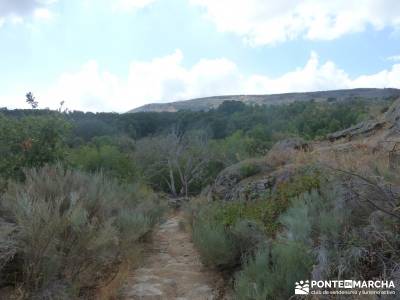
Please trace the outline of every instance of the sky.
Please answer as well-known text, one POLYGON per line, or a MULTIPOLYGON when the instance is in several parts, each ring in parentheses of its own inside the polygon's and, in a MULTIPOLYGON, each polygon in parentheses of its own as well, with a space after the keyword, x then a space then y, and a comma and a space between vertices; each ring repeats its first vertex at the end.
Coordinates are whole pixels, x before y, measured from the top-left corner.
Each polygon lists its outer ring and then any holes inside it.
POLYGON ((62 100, 69 110, 124 112, 148 103, 161 103, 207 96, 231 94, 265 94, 365 87, 400 88, 400 0, 394 0, 207 0, 0 0, 0 107, 17 108, 29 108, 24 98, 27 92, 31 91, 39 102, 39 107, 56 109, 62 100))

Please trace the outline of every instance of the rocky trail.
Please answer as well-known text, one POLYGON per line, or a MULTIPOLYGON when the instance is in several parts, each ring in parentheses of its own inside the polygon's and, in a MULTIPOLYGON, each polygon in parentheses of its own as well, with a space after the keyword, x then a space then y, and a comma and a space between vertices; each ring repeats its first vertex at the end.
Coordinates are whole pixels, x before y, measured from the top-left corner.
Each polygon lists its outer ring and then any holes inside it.
POLYGON ((182 229, 180 225, 184 218, 181 212, 169 216, 165 222, 158 226, 154 231, 151 245, 149 245, 145 252, 145 258, 143 264, 131 274, 123 289, 123 294, 122 299, 139 299, 148 300, 163 299, 196 300, 223 299, 219 291, 218 287, 223 285, 222 279, 216 274, 204 266, 200 261, 200 257, 191 240, 190 234, 182 229))

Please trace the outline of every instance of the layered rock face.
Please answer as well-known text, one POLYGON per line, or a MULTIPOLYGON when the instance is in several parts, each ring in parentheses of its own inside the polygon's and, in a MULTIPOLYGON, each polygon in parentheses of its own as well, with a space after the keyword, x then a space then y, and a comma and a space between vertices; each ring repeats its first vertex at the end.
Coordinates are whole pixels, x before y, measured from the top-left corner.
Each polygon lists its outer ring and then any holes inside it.
POLYGON ((360 137, 369 137, 375 134, 381 130, 385 130, 385 137, 392 137, 400 134, 400 98, 393 103, 386 113, 385 113, 379 118, 375 120, 368 120, 357 124, 347 129, 336 132, 328 135, 328 139, 332 142, 343 138, 347 138, 349 140, 360 137))

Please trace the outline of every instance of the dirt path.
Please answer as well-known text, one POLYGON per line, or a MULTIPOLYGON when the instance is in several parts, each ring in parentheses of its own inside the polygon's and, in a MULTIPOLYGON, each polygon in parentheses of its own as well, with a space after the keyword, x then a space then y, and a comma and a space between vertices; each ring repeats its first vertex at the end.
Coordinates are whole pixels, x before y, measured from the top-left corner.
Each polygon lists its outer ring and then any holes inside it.
POLYGON ((200 261, 199 255, 193 245, 189 234, 180 228, 179 224, 183 219, 182 214, 178 213, 169 217, 166 222, 160 225, 153 234, 152 245, 146 252, 146 256, 144 260, 143 266, 135 270, 128 280, 124 288, 122 299, 141 299, 145 300, 160 299, 200 300, 218 299, 217 292, 214 287, 222 281, 218 276, 204 267, 200 261))

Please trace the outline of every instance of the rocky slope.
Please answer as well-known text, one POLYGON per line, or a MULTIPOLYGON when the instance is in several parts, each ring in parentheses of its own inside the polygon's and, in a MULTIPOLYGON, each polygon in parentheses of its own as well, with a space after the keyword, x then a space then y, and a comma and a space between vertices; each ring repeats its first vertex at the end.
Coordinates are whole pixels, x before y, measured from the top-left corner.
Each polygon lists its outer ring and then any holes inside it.
POLYGON ((271 192, 278 186, 296 175, 297 169, 302 166, 302 162, 298 163, 294 161, 307 152, 311 156, 317 157, 324 153, 329 156, 361 149, 373 153, 379 151, 388 154, 394 151, 398 152, 399 161, 394 163, 400 164, 400 96, 385 113, 375 119, 368 120, 355 125, 347 129, 330 134, 323 140, 308 143, 299 139, 289 139, 278 142, 269 152, 266 157, 242 161, 223 170, 217 177, 212 187, 207 190, 208 199, 217 199, 227 201, 245 200, 250 201, 258 195, 271 192))
POLYGON ((357 138, 377 137, 379 132, 384 135, 380 137, 383 142, 386 139, 394 138, 398 138, 400 134, 400 98, 395 101, 387 111, 379 117, 373 120, 368 120, 357 124, 347 129, 336 132, 328 135, 328 139, 333 142, 333 141, 346 139, 349 140, 353 140, 357 138))

